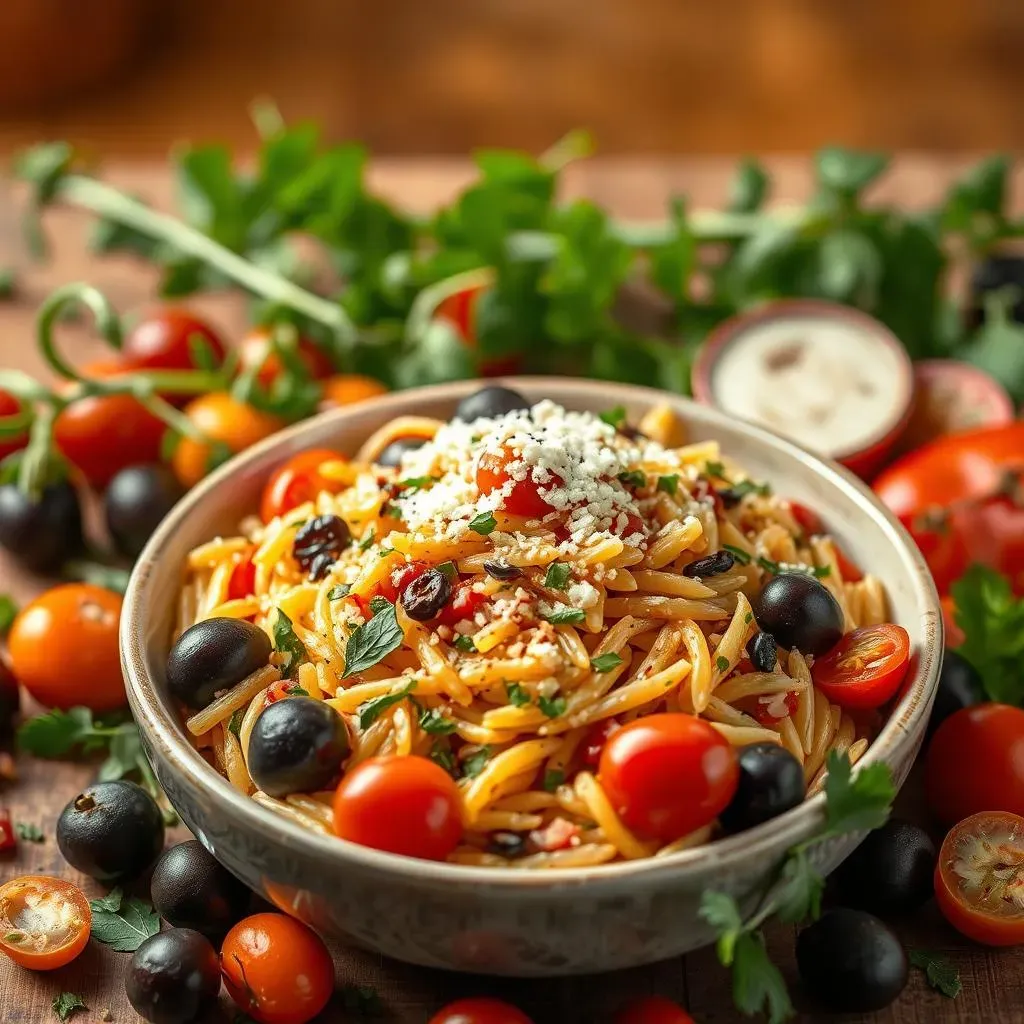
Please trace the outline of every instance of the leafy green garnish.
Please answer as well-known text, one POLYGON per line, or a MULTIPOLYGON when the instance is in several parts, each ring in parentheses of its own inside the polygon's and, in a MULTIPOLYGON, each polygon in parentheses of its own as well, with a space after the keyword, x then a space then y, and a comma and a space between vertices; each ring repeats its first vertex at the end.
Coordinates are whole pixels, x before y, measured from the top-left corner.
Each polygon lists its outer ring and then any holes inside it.
POLYGON ((741 548, 727 544, 723 544, 721 549, 730 553, 733 557, 736 563, 743 565, 747 565, 751 563, 752 557, 748 552, 741 548))
POLYGON ((447 740, 437 740, 432 746, 428 758, 441 767, 452 776, 457 778, 458 770, 458 763, 449 745, 447 740))
POLYGON ((392 693, 383 695, 366 701, 360 705, 357 712, 360 729, 365 730, 378 718, 383 711, 407 698, 416 687, 416 681, 412 680, 400 690, 392 693))
POLYGON ((586 617, 584 610, 572 608, 565 606, 561 606, 550 610, 546 613, 542 613, 542 617, 553 624, 578 624, 584 621, 586 617))
POLYGON ((506 693, 510 703, 514 706, 519 707, 527 705, 531 703, 531 695, 520 683, 506 683, 506 693))
POLYGON ((487 536, 496 529, 497 523, 495 516, 490 511, 476 515, 469 523, 469 529, 482 536, 487 536))
POLYGON ((456 581, 458 576, 458 571, 457 567, 453 561, 449 560, 436 566, 437 570, 443 574, 450 582, 456 581))
POLYGON ((369 603, 369 608, 372 616, 375 616, 393 607, 393 603, 386 598, 378 595, 372 598, 369 603))
POLYGON ((348 596, 351 590, 351 586, 348 584, 339 584, 332 587, 328 592, 328 600, 332 602, 348 596))
POLYGON ((445 715, 441 709, 436 707, 428 709, 421 709, 418 721, 419 727, 428 734, 441 735, 447 735, 453 733, 457 727, 456 722, 445 715))
POLYGON ((240 736, 240 729, 242 721, 244 717, 244 711, 240 709, 234 712, 230 718, 228 728, 230 733, 238 737, 240 736))
POLYGON ((91 936, 119 952, 134 952, 145 940, 158 932, 160 928, 159 916, 151 905, 136 897, 125 898, 120 889, 115 888, 105 897, 90 901, 92 916, 91 936))
POLYGON ((464 759, 461 764, 462 774, 468 778, 474 778, 482 772, 492 753, 490 746, 485 745, 464 759))
POLYGON ((623 658, 618 654, 614 652, 609 652, 591 659, 591 667, 594 672, 600 673, 609 672, 623 663, 623 658))
POLYGON ((298 670, 299 665, 309 660, 306 648, 296 634, 291 620, 285 612, 277 608, 272 630, 274 648, 287 657, 280 667, 283 675, 287 677, 294 677, 298 670))
POLYGON ((555 792, 559 786, 563 784, 565 780, 565 775, 564 771, 556 769, 547 769, 544 774, 542 784, 542 788, 547 792, 555 792))
POLYGON ((647 481, 646 474, 640 470, 632 470, 625 472, 619 473, 617 479, 625 486, 631 486, 635 488, 640 488, 645 486, 647 481))
POLYGON ((677 492, 680 478, 678 474, 660 475, 657 480, 657 489, 665 492, 671 496, 675 496, 677 492))
POLYGON ((625 425, 627 416, 626 410, 624 406, 620 405, 599 413, 599 419, 608 425, 618 429, 625 425))
POLYGON ((707 460, 704 466, 704 472, 708 477, 720 479, 725 479, 725 469, 724 465, 721 461, 713 460, 707 460))
POLYGON ((65 1024, 76 1011, 89 1009, 78 993, 61 992, 51 1001, 51 1008, 61 1024, 65 1024))
MULTIPOLYGON (((759 567, 766 572, 773 575, 790 574, 802 574, 811 576, 815 578, 824 578, 830 575, 831 571, 830 566, 808 566, 800 564, 780 563, 763 556, 758 556, 754 560, 759 567)), ((735 549, 730 549, 735 559, 735 549)))
POLYGON ((719 673, 724 673, 729 669, 730 663, 727 657, 720 655, 716 657, 716 667, 719 673))
POLYGON ((429 486, 433 483, 437 481, 438 478, 431 476, 421 476, 419 477, 407 478, 398 482, 397 486, 404 490, 408 490, 414 493, 419 490, 429 486))
POLYGON ((924 950, 914 949, 909 951, 909 961, 916 967, 924 971, 929 985, 949 998, 954 999, 962 992, 962 984, 958 972, 946 959, 935 953, 924 950))
POLYGON ((398 624, 394 605, 388 603, 388 607, 375 614, 370 620, 354 630, 347 642, 345 652, 345 668, 342 678, 348 678, 375 665, 401 646, 404 636, 401 628, 398 624))
POLYGON ((537 704, 540 709, 547 717, 552 718, 557 717, 565 712, 567 704, 566 698, 562 696, 556 696, 549 698, 541 695, 538 699, 537 704))
POLYGON ((766 483, 758 483, 750 479, 743 479, 733 484, 729 487, 727 492, 723 490, 722 494, 727 494, 734 499, 740 499, 748 495, 752 494, 763 497, 771 496, 772 491, 771 486, 766 483))
POLYGON ((372 524, 367 530, 365 535, 360 541, 357 546, 360 552, 365 552, 371 547, 375 539, 375 529, 372 524))
POLYGON ((342 1006, 345 1010, 358 1016, 367 1017, 379 1016, 384 1013, 385 1008, 380 996, 372 986, 348 984, 341 988, 340 993, 342 1006))
POLYGON ((453 645, 460 651, 468 653, 477 651, 472 637, 464 634, 457 634, 453 641, 453 645))
POLYGON ((15 826, 16 832, 19 838, 25 841, 36 843, 43 843, 45 838, 43 832, 37 825, 23 822, 17 822, 15 826))
POLYGON ((565 590, 571 576, 571 569, 569 565, 563 563, 553 562, 548 567, 544 579, 544 586, 551 589, 560 590, 565 590))

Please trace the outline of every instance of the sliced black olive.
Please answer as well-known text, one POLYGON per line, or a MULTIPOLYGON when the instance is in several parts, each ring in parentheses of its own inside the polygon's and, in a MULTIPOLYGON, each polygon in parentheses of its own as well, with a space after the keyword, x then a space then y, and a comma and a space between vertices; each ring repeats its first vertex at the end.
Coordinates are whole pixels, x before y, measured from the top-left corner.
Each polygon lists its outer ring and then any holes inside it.
POLYGON ((527 851, 527 838, 520 833, 508 831, 499 831, 491 834, 488 844, 488 851, 497 855, 511 859, 517 858, 524 855, 527 851))
POLYGON ((892 819, 871 833, 840 867, 835 875, 845 902, 856 908, 883 916, 911 911, 921 906, 932 896, 937 855, 934 843, 923 829, 907 821, 892 819))
POLYGON ((883 1008, 893 1002, 905 987, 908 976, 907 956, 897 937, 877 918, 861 911, 845 908, 833 908, 800 934, 796 949, 799 972, 803 984, 816 999, 833 1010, 844 1012, 869 1012, 883 1008))
POLYGON ((266 708, 256 721, 250 738, 248 765, 252 779, 261 790, 275 797, 327 788, 338 776, 342 762, 349 752, 349 739, 342 717, 324 702, 307 697, 293 697, 277 701, 266 708))
POLYGON ((218 861, 195 839, 176 844, 165 851, 154 868, 151 883, 151 898, 158 915, 174 927, 194 929, 212 939, 220 938, 245 914, 250 902, 251 891, 218 861))
POLYGON ((140 465, 124 468, 110 481, 104 496, 104 508, 107 527, 115 546, 120 553, 130 558, 137 557, 159 524, 185 492, 168 468, 158 465, 140 465))
POLYGON ((731 553, 725 550, 721 550, 709 556, 703 557, 688 564, 681 570, 684 576, 695 578, 700 578, 723 574, 730 571, 735 563, 735 558, 731 553))
POLYGON ((409 582, 403 590, 400 598, 403 609, 410 618, 423 622, 428 621, 438 615, 452 597, 452 582, 446 574, 435 568, 431 568, 409 582))
POLYGON ((127 997, 135 1011, 152 1024, 190 1024, 217 998, 221 984, 219 958, 209 940, 198 932, 187 928, 175 928, 154 935, 143 942, 133 955, 125 983, 127 997))
POLYGON ((843 615, 840 606, 829 590, 816 579, 804 573, 788 572, 776 576, 764 587, 754 603, 755 617, 760 628, 771 634, 783 648, 817 656, 826 653, 838 643, 843 634, 843 615))
POLYGON ((973 706, 980 702, 983 690, 981 677, 970 663, 955 651, 945 650, 944 657, 936 694, 928 726, 929 738, 941 724, 954 713, 966 707, 973 706))
POLYGON ((493 578, 500 581, 508 581, 522 577, 523 573, 522 569, 504 562, 491 560, 484 562, 484 569, 487 574, 493 578))
POLYGON ((755 634, 747 644, 747 652, 755 669, 761 672, 773 672, 777 662, 777 645, 775 639, 768 633, 762 631, 755 634))
POLYGON ((468 423, 481 418, 496 418, 512 412, 530 409, 530 404, 526 398, 515 390, 498 385, 489 385, 463 398, 456 407, 455 418, 468 423))
POLYGON ((383 467, 398 468, 401 464, 403 456, 408 453, 419 449, 426 443, 426 439, 417 437, 396 439, 387 445, 376 459, 376 464, 383 467))
POLYGON ((802 764, 788 751, 775 743, 759 743, 743 747, 738 754, 739 776, 737 788, 732 800, 720 816, 720 823, 728 832, 738 832, 755 826, 771 819, 800 804, 804 800, 805 788, 802 764))
POLYGON ((297 532, 293 544, 293 556, 302 570, 308 573, 311 579, 320 580, 326 576, 331 566, 352 542, 351 532, 344 520, 334 515, 322 515, 314 518, 303 524, 297 532))
POLYGON ((211 703, 217 693, 230 688, 267 663, 272 651, 271 643, 265 632, 253 624, 244 620, 216 616, 197 623, 185 631, 172 646, 167 663, 167 684, 173 695, 193 709, 202 709, 211 703))
POLYGON ((31 571, 43 573, 55 570, 65 561, 80 552, 83 546, 81 510, 77 494, 69 482, 65 480, 44 487, 38 501, 34 501, 13 483, 0 486, 0 544, 22 565, 31 571))
POLYGON ((66 806, 58 819, 56 833, 58 847, 67 862, 88 876, 103 882, 125 881, 136 877, 152 864, 161 851, 164 840, 164 824, 160 809, 148 792, 132 782, 117 780, 97 783, 87 788, 66 806))
POLYGON ((4 659, 0 655, 0 738, 5 738, 11 735, 16 717, 20 711, 20 689, 16 679, 4 659))

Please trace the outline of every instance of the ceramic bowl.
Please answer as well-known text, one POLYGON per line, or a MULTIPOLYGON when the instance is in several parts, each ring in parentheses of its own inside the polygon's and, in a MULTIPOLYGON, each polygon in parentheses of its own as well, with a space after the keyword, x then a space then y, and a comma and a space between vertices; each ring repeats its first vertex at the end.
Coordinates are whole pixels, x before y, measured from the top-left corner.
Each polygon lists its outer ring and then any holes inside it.
MULTIPOLYGON (((239 518, 256 508, 263 483, 275 467, 302 449, 326 446, 352 452, 369 433, 399 414, 450 416, 458 399, 480 385, 466 382, 399 393, 320 416, 280 433, 227 463, 188 494, 159 527, 136 565, 127 594, 121 626, 122 657, 130 702, 157 776, 185 823, 222 863, 270 901, 330 937, 406 961, 437 968, 525 976, 600 972, 667 958, 709 943, 714 936, 697 914, 703 891, 722 889, 749 906, 789 847, 815 833, 824 818, 821 795, 753 830, 703 847, 661 858, 580 869, 539 872, 502 871, 409 859, 302 831, 236 791, 192 749, 168 695, 163 672, 186 552, 206 539, 235 532, 239 518)), ((928 570, 908 535, 862 484, 848 472, 758 428, 732 420, 714 409, 649 389, 562 378, 524 378, 508 382, 534 400, 547 397, 573 409, 598 411, 623 404, 634 421, 652 404, 670 402, 685 418, 691 440, 715 438, 755 476, 770 480, 776 492, 815 508, 857 562, 883 579, 891 601, 892 618, 908 629, 914 654, 907 682, 893 714, 863 760, 888 763, 897 784, 902 784, 921 744, 941 665, 942 631, 939 603, 928 570)), ((830 872, 855 847, 858 837, 844 836, 814 847, 811 858, 822 872, 830 872)))

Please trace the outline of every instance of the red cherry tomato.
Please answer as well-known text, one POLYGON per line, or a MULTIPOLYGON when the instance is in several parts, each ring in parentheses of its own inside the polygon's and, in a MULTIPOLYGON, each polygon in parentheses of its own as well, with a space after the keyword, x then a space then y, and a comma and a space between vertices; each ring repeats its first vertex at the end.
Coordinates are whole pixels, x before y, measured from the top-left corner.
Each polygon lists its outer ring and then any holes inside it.
POLYGON ((305 1024, 322 1011, 333 993, 335 981, 333 961, 327 948, 316 934, 298 921, 284 914, 262 913, 243 919, 230 930, 224 940, 220 955, 222 974, 231 999, 246 1013, 260 1024, 305 1024))
MULTIPOLYGON (((485 452, 478 462, 476 473, 476 483, 481 494, 488 494, 501 489, 514 480, 508 467, 520 458, 512 449, 504 449, 500 454, 485 452)), ((515 481, 503 502, 504 509, 511 514, 536 519, 541 518, 554 510, 538 492, 538 485, 528 474, 525 479, 515 481)), ((562 485, 562 478, 552 473, 550 481, 544 487, 548 488, 562 485)))
POLYGON ((1024 816, 1024 710, 1006 704, 986 703, 958 711, 941 724, 930 742, 925 765, 926 792, 929 805, 939 819, 947 825, 985 810, 1002 811, 1024 816))
POLYGON ((1024 944, 1024 818, 1011 813, 986 811, 968 817, 953 828, 943 841, 935 873, 935 894, 939 908, 950 924, 967 937, 988 946, 1007 946, 1024 944))
POLYGON ((125 337, 122 351, 125 362, 134 368, 185 370, 203 366, 196 359, 196 347, 205 348, 212 357, 215 366, 219 366, 225 358, 225 347, 218 335, 208 324, 185 309, 177 308, 165 308, 147 316, 132 328, 125 337))
POLYGON ((66 966, 83 951, 90 937, 91 912, 89 903, 80 889, 64 880, 46 876, 25 876, 12 879, 0 886, 0 951, 20 966, 32 970, 46 971, 66 966))
POLYGON ((254 594, 255 588, 256 566, 251 559, 252 550, 236 563, 228 584, 228 598, 232 600, 239 600, 249 597, 254 594))
POLYGON ((457 585, 450 601, 442 610, 437 620, 442 624, 453 626, 464 620, 473 620, 476 612, 486 605, 490 599, 485 595, 473 589, 473 583, 468 580, 457 585))
POLYGON ((599 778, 612 805, 627 827, 643 838, 671 842, 711 823, 728 804, 736 791, 739 774, 737 757, 731 745, 709 724, 693 716, 679 713, 663 713, 646 716, 625 726, 608 738, 600 759, 599 778))
POLYGON ((828 699, 847 709, 871 709, 879 707, 892 698, 905 678, 909 665, 910 642, 908 633, 901 625, 883 624, 857 629, 848 634, 827 654, 814 663, 813 670, 814 682, 828 699))
POLYGON ((325 462, 345 461, 345 456, 333 450, 325 449, 309 449, 294 456, 276 470, 270 477, 264 489, 261 502, 261 517, 265 523, 285 514, 298 506, 315 499, 321 491, 335 492, 341 488, 340 482, 320 476, 319 469, 325 462))
POLYGON ((425 572, 430 566, 426 562, 414 560, 395 569, 382 580, 376 587, 377 596, 382 596, 392 603, 396 601, 406 586, 425 572))
POLYGON ((449 1004, 440 1010, 430 1019, 429 1024, 533 1024, 532 1020, 517 1008, 501 1000, 490 998, 461 999, 449 1004))
POLYGON ((601 755, 608 739, 621 728, 621 724, 612 719, 607 719, 593 725, 585 737, 581 748, 584 763, 591 768, 597 768, 599 764, 601 755))
POLYGON ((452 777, 434 762, 419 756, 373 757, 361 763, 343 777, 334 798, 334 824, 336 834, 355 843, 398 854, 432 860, 444 860, 457 846, 462 830, 458 790, 452 777))
MULTIPOLYGON (((261 386, 267 389, 282 372, 282 363, 277 353, 271 350, 271 331, 261 328, 253 331, 243 339, 239 347, 240 366, 242 370, 263 363, 256 377, 261 386)), ((334 364, 322 348, 308 338, 300 336, 297 341, 296 354, 299 360, 306 370, 311 379, 320 380, 330 377, 335 371, 334 364)))
POLYGON ((637 1000, 623 1009, 615 1018, 615 1024, 694 1024, 693 1018, 673 1001, 661 996, 652 996, 637 1000))
MULTIPOLYGON (((0 438, 0 460, 17 451, 21 450, 27 442, 27 433, 22 433, 12 437, 6 437, 0 438)), ((10 416, 19 412, 20 405, 16 398, 6 391, 0 389, 0 417, 10 416)))

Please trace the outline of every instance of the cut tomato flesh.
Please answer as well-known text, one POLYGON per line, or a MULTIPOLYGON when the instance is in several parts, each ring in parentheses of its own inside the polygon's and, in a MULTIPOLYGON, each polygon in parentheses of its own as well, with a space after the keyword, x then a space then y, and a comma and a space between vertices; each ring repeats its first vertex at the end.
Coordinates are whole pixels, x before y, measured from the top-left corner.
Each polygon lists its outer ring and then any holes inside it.
POLYGON ((91 922, 90 908, 81 891, 66 881, 42 876, 27 876, 11 880, 0 888, 0 949, 19 965, 32 969, 46 970, 62 966, 76 957, 88 942, 91 922))

